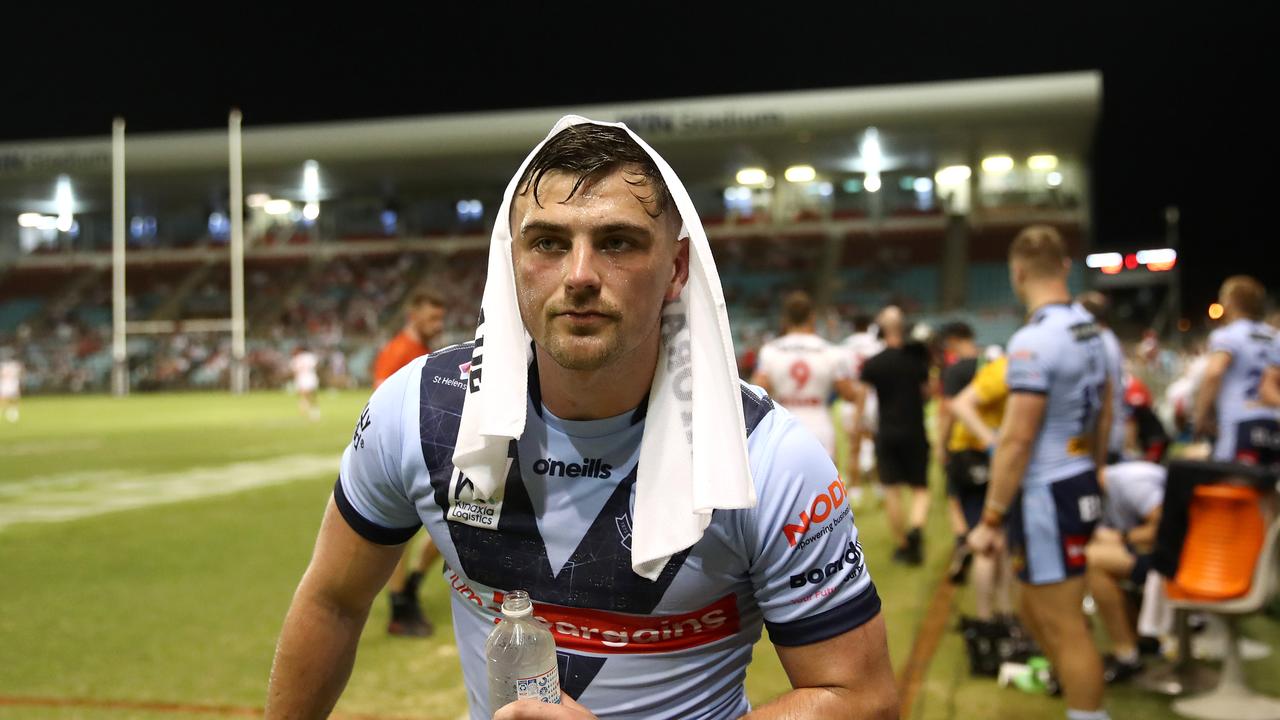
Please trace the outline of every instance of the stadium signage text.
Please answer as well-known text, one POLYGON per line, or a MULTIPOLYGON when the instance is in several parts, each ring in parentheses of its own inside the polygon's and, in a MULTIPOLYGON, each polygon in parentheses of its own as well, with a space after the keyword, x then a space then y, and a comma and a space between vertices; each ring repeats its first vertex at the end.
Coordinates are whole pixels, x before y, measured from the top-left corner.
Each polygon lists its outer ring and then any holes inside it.
POLYGON ((779 128, 785 125, 785 117, 779 112, 768 111, 744 113, 726 111, 712 114, 698 114, 685 112, 680 114, 653 112, 622 116, 620 120, 636 133, 642 135, 671 135, 765 130, 779 128))

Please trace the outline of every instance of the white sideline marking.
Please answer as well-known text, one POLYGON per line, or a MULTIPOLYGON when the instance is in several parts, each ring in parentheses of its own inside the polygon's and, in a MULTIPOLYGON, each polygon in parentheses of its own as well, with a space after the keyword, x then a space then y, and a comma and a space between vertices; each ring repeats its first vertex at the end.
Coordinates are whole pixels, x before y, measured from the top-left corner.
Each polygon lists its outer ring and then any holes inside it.
POLYGON ((259 461, 240 462, 219 466, 198 467, 176 472, 140 475, 120 470, 92 471, 43 476, 0 484, 0 530, 11 524, 30 522, 61 522, 123 510, 230 494, 254 488, 280 484, 324 474, 336 474, 340 460, 336 454, 306 454, 259 461))
POLYGON ((0 457, 8 456, 12 457, 37 454, 62 453, 76 451, 96 450, 103 446, 104 441, 95 439, 82 439, 78 440, 40 440, 17 443, 0 444, 0 457))

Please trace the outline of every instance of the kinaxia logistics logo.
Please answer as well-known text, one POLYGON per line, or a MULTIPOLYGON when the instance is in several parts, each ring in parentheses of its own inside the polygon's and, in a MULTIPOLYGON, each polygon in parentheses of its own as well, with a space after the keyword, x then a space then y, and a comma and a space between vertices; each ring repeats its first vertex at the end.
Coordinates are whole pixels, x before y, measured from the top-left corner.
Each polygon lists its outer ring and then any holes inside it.
POLYGON ((845 505, 846 495, 843 480, 838 477, 827 488, 825 492, 819 492, 810 503, 807 510, 800 512, 796 522, 785 524, 782 531, 790 547, 807 545, 830 530, 848 514, 849 508, 845 505), (835 519, 813 538, 803 538, 814 524, 823 522, 834 515, 835 519))
MULTIPOLYGON (((448 521, 457 522, 483 529, 496 530, 501 517, 502 499, 482 498, 477 496, 473 482, 455 467, 451 477, 448 498, 449 507, 446 517, 448 521)), ((508 472, 510 462, 508 458, 508 472)))

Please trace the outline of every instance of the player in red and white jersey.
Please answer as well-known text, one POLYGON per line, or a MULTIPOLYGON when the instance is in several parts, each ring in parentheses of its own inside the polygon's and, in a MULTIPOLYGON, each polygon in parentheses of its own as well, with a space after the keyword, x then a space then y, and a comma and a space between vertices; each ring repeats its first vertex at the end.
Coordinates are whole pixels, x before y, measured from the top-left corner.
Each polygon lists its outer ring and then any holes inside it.
MULTIPOLYGON (((842 403, 840 415, 844 431, 851 440, 851 464, 849 482, 849 494, 855 507, 861 504, 863 478, 868 477, 876 467, 874 434, 876 430, 878 418, 878 399, 873 388, 862 384, 862 406, 860 411, 853 403, 842 403)), ((853 317, 854 332, 840 344, 847 354, 855 381, 860 378, 862 367, 868 360, 881 352, 885 346, 870 316, 863 314, 853 317)))
POLYGON ((784 334, 762 346, 752 383, 761 386, 776 401, 786 408, 816 437, 831 456, 835 458, 835 432, 828 404, 833 392, 852 403, 856 403, 858 395, 847 356, 836 347, 815 333, 815 313, 809 294, 796 290, 785 298, 783 306, 784 334))
POLYGON ((316 404, 316 395, 319 385, 317 370, 319 361, 316 355, 304 347, 298 347, 290 361, 290 369, 294 376, 294 385, 299 397, 300 411, 306 416, 313 420, 318 420, 321 414, 316 404))
POLYGON ((0 354, 0 411, 7 422, 16 423, 19 419, 19 406, 22 365, 15 357, 11 356, 11 351, 5 349, 3 354, 0 354))

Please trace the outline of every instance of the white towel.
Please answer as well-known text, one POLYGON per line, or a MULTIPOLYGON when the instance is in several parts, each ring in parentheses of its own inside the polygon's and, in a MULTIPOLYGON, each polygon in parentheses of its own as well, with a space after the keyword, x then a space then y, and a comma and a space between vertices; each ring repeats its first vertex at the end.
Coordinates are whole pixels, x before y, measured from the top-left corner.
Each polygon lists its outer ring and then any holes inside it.
POLYGON ((683 223, 679 236, 690 241, 689 279, 678 300, 665 306, 658 366, 650 393, 640 455, 633 513, 631 550, 633 571, 655 581, 671 556, 697 543, 716 509, 754 508, 756 496, 749 470, 740 386, 723 293, 707 239, 689 195, 672 169, 654 150, 621 123, 596 122, 572 115, 561 118, 521 165, 507 187, 492 233, 487 278, 470 372, 471 376, 453 459, 456 467, 473 482, 476 496, 488 499, 500 497, 505 483, 510 443, 524 434, 531 342, 520 317, 515 290, 509 213, 521 175, 543 144, 566 127, 586 123, 623 128, 651 157, 662 174, 683 223))

